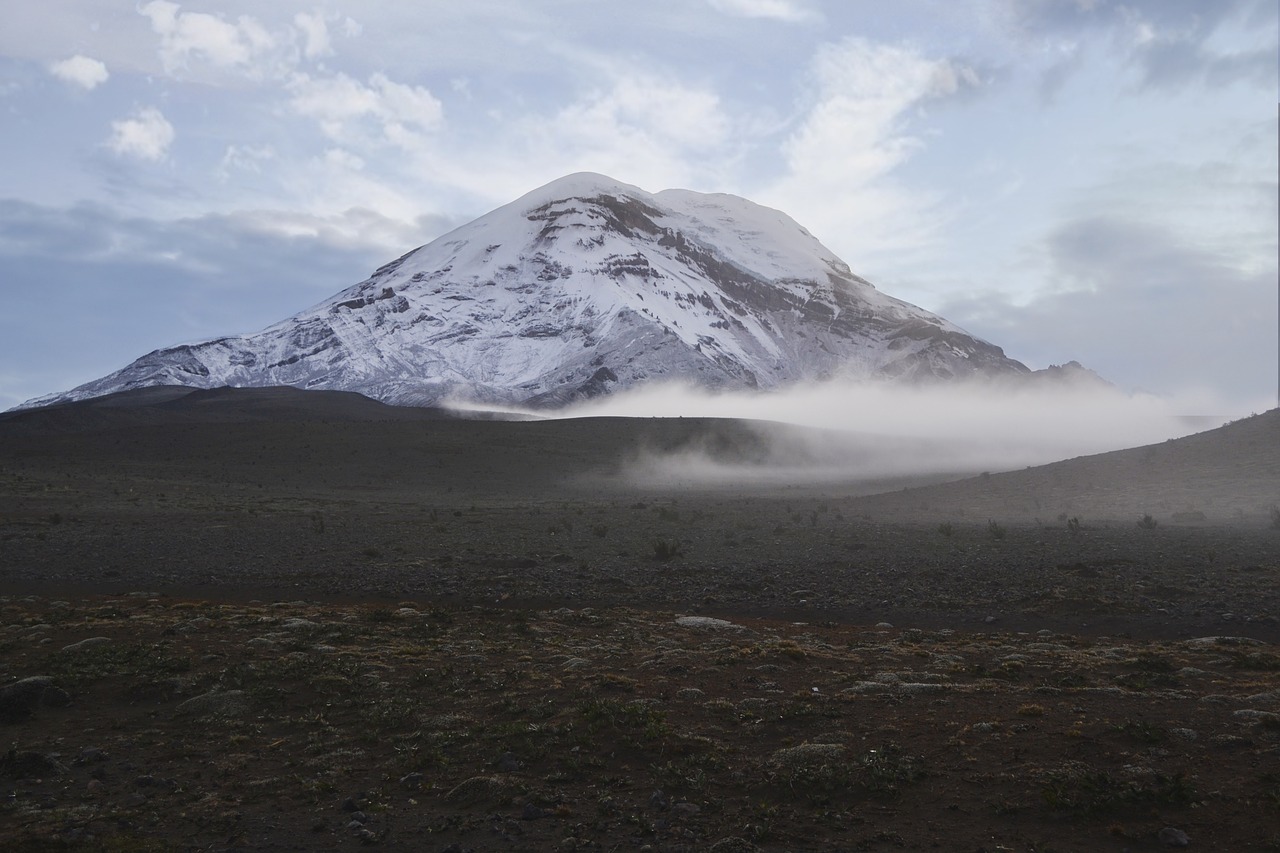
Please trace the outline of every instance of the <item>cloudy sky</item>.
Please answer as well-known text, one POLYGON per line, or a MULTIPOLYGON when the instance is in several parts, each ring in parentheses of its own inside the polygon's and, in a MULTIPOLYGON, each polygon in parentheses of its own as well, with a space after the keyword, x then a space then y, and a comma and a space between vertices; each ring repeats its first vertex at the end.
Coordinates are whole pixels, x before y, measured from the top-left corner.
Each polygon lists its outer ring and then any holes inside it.
POLYGON ((735 193, 786 211, 882 290, 945 316, 1035 368, 1076 358, 1122 387, 1174 397, 1203 413, 1243 415, 1277 404, 1277 8, 1274 0, 313 0, 46 0, 0 7, 0 300, 0 409, 98 377, 159 346, 260 329, 362 279, 381 264, 562 174, 590 169, 655 192, 668 187, 735 193))

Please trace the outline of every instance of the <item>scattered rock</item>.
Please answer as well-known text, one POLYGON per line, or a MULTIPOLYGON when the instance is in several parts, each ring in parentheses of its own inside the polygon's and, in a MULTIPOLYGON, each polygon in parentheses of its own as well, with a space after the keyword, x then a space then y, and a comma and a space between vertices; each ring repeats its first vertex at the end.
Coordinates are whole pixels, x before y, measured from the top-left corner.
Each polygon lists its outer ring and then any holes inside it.
POLYGON ((1167 846, 1174 847, 1187 847, 1190 843, 1190 838, 1186 833, 1179 829, 1172 827, 1164 827, 1158 834, 1158 840, 1167 846))
POLYGON ((1253 703, 1270 702, 1275 702, 1280 703, 1280 690, 1270 691, 1251 695, 1246 697, 1246 701, 1253 703))
POLYGON ((181 703, 177 708, 178 713, 199 717, 222 716, 233 716, 244 713, 248 707, 248 701, 245 692, 241 690, 232 690, 221 692, 211 692, 194 697, 181 703))
POLYGON ((840 691, 837 695, 845 698, 859 695, 880 694, 889 694, 910 695, 942 693, 948 689, 948 685, 940 683, 920 682, 897 682, 886 680, 878 681, 862 681, 840 691))
POLYGON ((63 707, 70 703, 70 696, 64 691, 56 686, 52 677, 46 676, 32 676, 0 688, 0 722, 8 723, 19 722, 28 718, 39 707, 63 707))
POLYGON ((742 838, 735 836, 724 838, 718 841, 709 848, 709 853, 758 853, 759 848, 742 838))
POLYGON ((1184 645, 1194 648, 1202 649, 1217 646, 1263 646, 1267 645, 1264 641, 1238 636, 1207 636, 1184 641, 1184 645))
POLYGON ((1269 727, 1275 727, 1280 726, 1280 714, 1262 710, 1254 709, 1241 709, 1234 712, 1233 716, 1238 719, 1246 720, 1263 724, 1269 727))
POLYGON ((62 651, 67 652, 77 651, 112 642, 110 638, 99 636, 84 639, 74 643, 64 646, 62 651))
POLYGON ((698 616, 683 616, 676 618, 675 623, 680 626, 686 628, 704 630, 746 630, 743 626, 724 620, 710 617, 698 616))
POLYGON ((488 776, 475 776, 465 780, 446 793, 444 799, 449 802, 463 804, 473 804, 496 799, 503 795, 506 790, 506 783, 500 777, 488 776))
POLYGON ((80 766, 93 763, 100 763, 106 761, 108 756, 102 749, 94 747, 88 747, 81 750, 81 751, 73 761, 73 765, 80 766))
POLYGON ((777 768, 791 772, 799 771, 827 765, 842 758, 846 748, 837 744, 806 743, 793 747, 780 749, 771 756, 769 763, 777 768))
POLYGON ((52 755, 31 751, 20 751, 11 748, 7 753, 0 757, 0 777, 16 780, 30 779, 53 776, 60 777, 68 772, 67 768, 52 755))

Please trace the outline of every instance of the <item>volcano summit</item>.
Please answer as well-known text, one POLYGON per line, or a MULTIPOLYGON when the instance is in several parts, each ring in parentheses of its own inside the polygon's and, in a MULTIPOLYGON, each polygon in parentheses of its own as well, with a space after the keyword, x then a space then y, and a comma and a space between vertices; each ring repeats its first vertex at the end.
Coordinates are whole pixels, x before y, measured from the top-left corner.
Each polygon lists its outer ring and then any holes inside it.
POLYGON ((354 391, 388 403, 429 406, 447 401, 553 407, 656 380, 679 380, 714 389, 765 389, 836 376, 902 380, 1027 375, 1029 368, 936 315, 881 293, 787 215, 735 196, 674 189, 653 194, 597 174, 579 173, 556 180, 379 268, 372 276, 318 305, 256 333, 156 350, 103 378, 25 405, 44 405, 150 386, 275 386, 354 391))

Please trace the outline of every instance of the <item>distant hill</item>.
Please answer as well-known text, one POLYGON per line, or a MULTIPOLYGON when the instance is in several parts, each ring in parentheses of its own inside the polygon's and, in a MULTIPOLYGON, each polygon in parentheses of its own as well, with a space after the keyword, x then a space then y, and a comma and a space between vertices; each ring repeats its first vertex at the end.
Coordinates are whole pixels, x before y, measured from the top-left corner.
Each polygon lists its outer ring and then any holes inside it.
POLYGON ((1149 514, 1158 524, 1235 523, 1270 523, 1272 507, 1280 507, 1280 410, 1272 410, 1221 427, 1163 443, 1072 459, 1019 471, 985 475, 949 483, 862 499, 860 505, 866 513, 927 521, 1039 519, 1046 523, 1061 524, 1060 516, 1077 517, 1084 523, 1105 519, 1134 522, 1149 514))

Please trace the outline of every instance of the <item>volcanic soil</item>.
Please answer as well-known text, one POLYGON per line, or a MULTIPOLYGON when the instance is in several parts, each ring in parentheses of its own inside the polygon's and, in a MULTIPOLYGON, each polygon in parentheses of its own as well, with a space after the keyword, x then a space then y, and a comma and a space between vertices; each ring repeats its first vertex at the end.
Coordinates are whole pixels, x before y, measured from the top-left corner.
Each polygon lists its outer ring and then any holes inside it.
POLYGON ((0 757, 0 845, 13 850, 626 850, 1257 850, 1280 849, 1280 419, 1276 410, 1174 442, 1014 472, 880 481, 822 475, 829 443, 774 425, 692 419, 464 420, 434 411, 393 409, 344 393, 162 389, 0 417, 0 730, 9 741, 0 757), (709 461, 742 475, 705 482, 691 473, 709 461))

